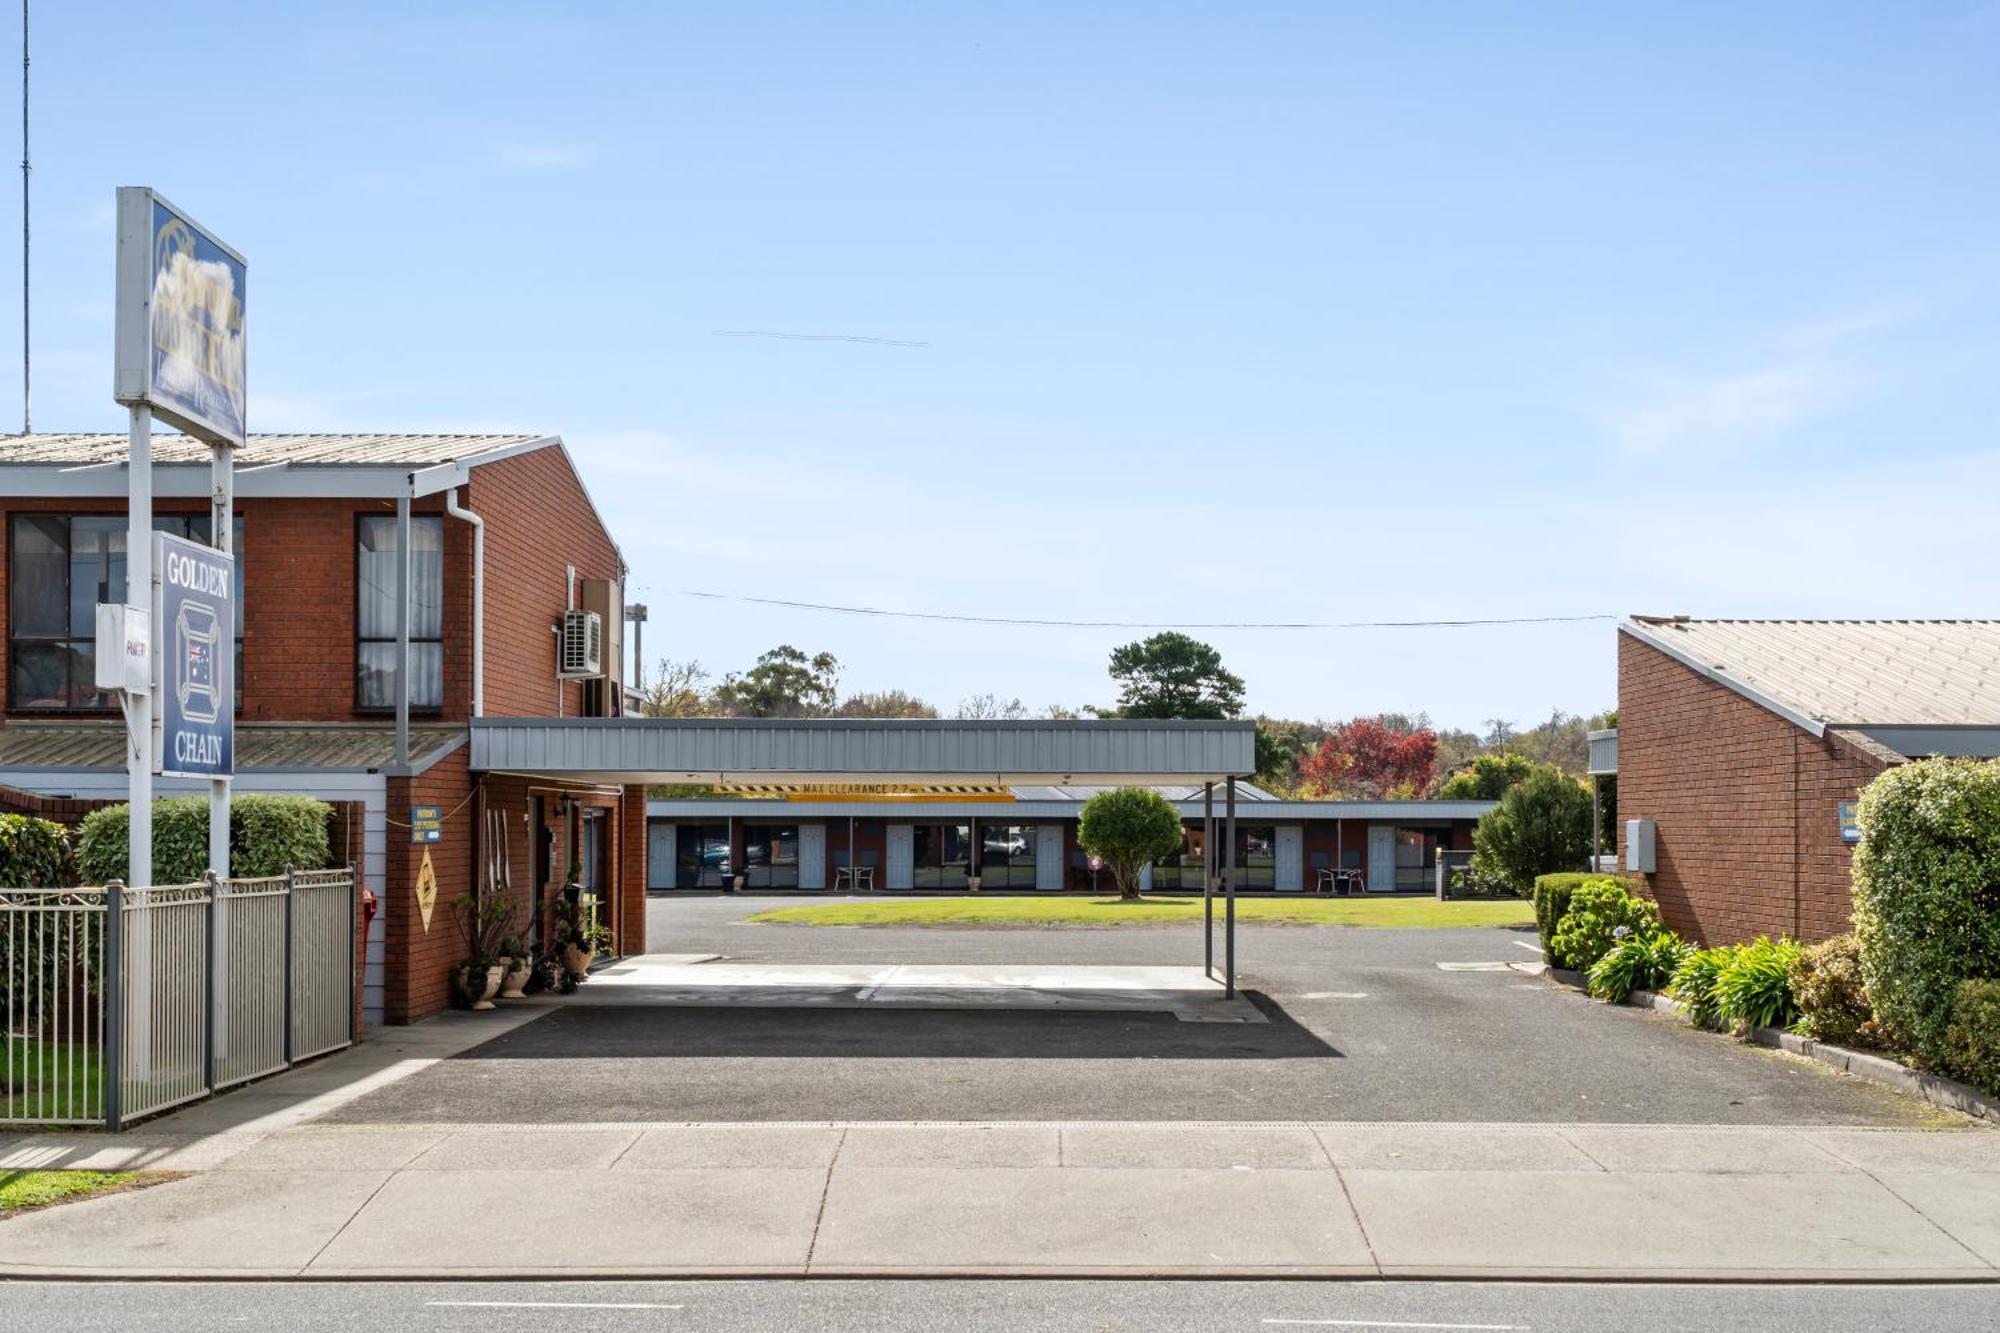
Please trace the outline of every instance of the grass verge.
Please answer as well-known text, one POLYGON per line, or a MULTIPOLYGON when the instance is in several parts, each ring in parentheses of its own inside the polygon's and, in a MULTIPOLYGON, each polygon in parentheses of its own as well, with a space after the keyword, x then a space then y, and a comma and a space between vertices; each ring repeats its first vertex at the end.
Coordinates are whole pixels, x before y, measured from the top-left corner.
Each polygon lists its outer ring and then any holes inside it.
POLYGON ((182 1173, 169 1171, 127 1171, 59 1170, 17 1170, 0 1172, 0 1220, 24 1212, 112 1193, 141 1188, 179 1178, 182 1173))
MULTIPOLYGON (((1004 896, 968 896, 930 900, 875 902, 860 900, 777 908, 751 915, 752 922, 830 926, 894 926, 1033 928, 1055 927, 1108 928, 1199 922, 1203 911, 1201 898, 1149 897, 1133 903, 1119 899, 1004 896)), ((1532 904, 1519 900, 1438 901, 1432 898, 1259 898, 1238 898, 1237 920, 1251 923, 1382 928, 1496 927, 1533 924, 1532 904)))

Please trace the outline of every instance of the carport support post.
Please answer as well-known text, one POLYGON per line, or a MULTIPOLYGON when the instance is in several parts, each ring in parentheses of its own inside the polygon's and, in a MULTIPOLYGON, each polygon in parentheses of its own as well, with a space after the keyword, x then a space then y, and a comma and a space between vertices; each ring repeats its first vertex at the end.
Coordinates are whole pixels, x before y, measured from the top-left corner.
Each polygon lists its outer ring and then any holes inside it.
POLYGON ((1601 851, 1601 805, 1600 776, 1593 773, 1591 777, 1592 811, 1592 833, 1589 859, 1586 866, 1586 871, 1594 874, 1599 870, 1599 858, 1601 851))
POLYGON ((1204 800, 1202 870, 1204 909, 1204 956, 1205 976, 1213 980, 1213 940, 1212 935, 1213 911, 1214 783, 1210 781, 1204 785, 1204 800))
POLYGON ((1234 777, 1230 777, 1225 784, 1226 799, 1225 876, 1226 911, 1225 940, 1225 998, 1234 998, 1235 993, 1236 865, 1236 785, 1234 777))

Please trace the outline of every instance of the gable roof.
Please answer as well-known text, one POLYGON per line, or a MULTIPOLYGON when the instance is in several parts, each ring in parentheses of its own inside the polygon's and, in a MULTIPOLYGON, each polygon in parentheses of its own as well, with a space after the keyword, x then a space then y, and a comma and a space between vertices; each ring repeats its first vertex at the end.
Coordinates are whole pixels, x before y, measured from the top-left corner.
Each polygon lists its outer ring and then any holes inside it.
MULTIPOLYGON (((554 443, 553 437, 531 434, 253 433, 236 453, 236 466, 244 469, 268 465, 428 467, 446 463, 491 461, 486 455, 516 452, 527 446, 554 443)), ((69 467, 120 465, 127 459, 128 438, 122 433, 45 433, 0 437, 0 464, 50 464, 69 467)), ((202 441, 178 434, 155 434, 150 441, 155 465, 209 464, 209 446, 202 441)))
MULTIPOLYGON (((235 491, 240 498, 290 497, 387 498, 430 495, 466 483, 470 468, 539 449, 564 447, 558 436, 521 433, 449 434, 424 433, 254 433, 235 453, 235 491)), ((0 436, 0 494, 48 497, 123 496, 127 490, 128 439, 123 433, 47 433, 0 436)), ((207 496, 209 489, 209 445, 179 434, 155 434, 151 440, 155 494, 161 497, 207 496)))
POLYGON ((1702 620, 1634 615, 1620 630, 1820 736, 1830 728, 1909 730, 2000 728, 2000 620, 1702 620))

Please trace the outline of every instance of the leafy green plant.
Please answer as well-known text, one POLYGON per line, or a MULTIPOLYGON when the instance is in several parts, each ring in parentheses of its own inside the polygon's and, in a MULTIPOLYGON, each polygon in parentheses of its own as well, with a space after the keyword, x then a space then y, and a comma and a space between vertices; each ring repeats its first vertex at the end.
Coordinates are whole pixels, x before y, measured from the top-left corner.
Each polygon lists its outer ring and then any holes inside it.
POLYGON ((1790 984, 1790 972, 1802 949, 1790 940, 1762 936, 1734 949, 1716 979, 1713 993, 1717 1017, 1742 1035, 1755 1028, 1786 1027, 1795 1020, 1799 1012, 1790 984))
POLYGON ((1573 891, 1568 908, 1552 936, 1552 964, 1579 971, 1589 971, 1619 940, 1633 935, 1649 939, 1661 928, 1656 904, 1632 894, 1621 880, 1607 877, 1588 880, 1573 891))
MULTIPOLYGON (((281 874, 288 866, 315 870, 329 865, 328 821, 332 807, 311 797, 255 794, 235 797, 231 803, 230 874, 239 878, 281 874)), ((208 868, 208 798, 199 796, 164 799, 154 802, 153 881, 159 885, 197 881, 208 868)), ((77 859, 82 876, 94 885, 129 878, 128 806, 122 803, 93 810, 83 821, 77 842, 77 859)))
POLYGON ((1544 954, 1553 962, 1553 940, 1557 927, 1568 910, 1572 894, 1580 885, 1606 877, 1585 872, 1557 872, 1538 876, 1535 881, 1532 899, 1540 942, 1544 954))
POLYGON ((53 888, 70 886, 75 881, 75 864, 68 831, 56 823, 27 815, 0 815, 0 888, 53 888))
POLYGON ((2000 979, 1971 979, 1961 983, 1956 998, 1953 1015, 1945 1034, 1945 1068, 1954 1075, 1990 1093, 2000 1094, 2000 979))
POLYGON ((508 896, 495 892, 483 896, 467 893, 454 899, 450 905, 466 943, 468 963, 476 969, 506 961, 512 956, 505 951, 505 942, 513 934, 519 914, 518 905, 508 896))
POLYGON ((1620 938, 1591 968, 1588 975, 1588 989, 1593 996, 1614 1003, 1621 1003, 1635 991, 1660 989, 1673 977, 1683 958, 1692 950, 1669 930, 1661 928, 1650 935, 1631 932, 1620 938))
POLYGON ((1712 948, 1694 948, 1684 955, 1671 977, 1669 993, 1684 1005, 1689 1022, 1698 1027, 1713 1029, 1721 1025, 1715 992, 1722 972, 1736 951, 1727 946, 1712 948))
POLYGON ((1123 787, 1101 791, 1089 798, 1081 809, 1077 834, 1079 846, 1104 860, 1125 899, 1134 900, 1140 898, 1140 877, 1145 866, 1183 847, 1184 835, 1179 810, 1151 787, 1123 787))
POLYGON ((1924 760, 1887 770, 1864 789, 1859 804, 1861 839, 1853 860, 1854 917, 1867 993, 1882 1024, 1927 1063, 1943 1065, 1950 1059, 1946 1038, 1964 980, 2000 977, 2000 761, 1924 760))
POLYGON ((1497 806, 1481 817, 1474 833, 1474 862, 1481 874, 1507 881, 1520 897, 1531 896, 1536 877, 1586 863, 1590 851, 1591 797, 1587 787, 1553 767, 1542 766, 1506 789, 1497 806))
POLYGON ((1864 985, 1859 941, 1851 932, 1801 949, 1791 969, 1789 981, 1801 1015, 1795 1027, 1800 1034, 1821 1041, 1851 1045, 1859 1040, 1873 1016, 1864 985))

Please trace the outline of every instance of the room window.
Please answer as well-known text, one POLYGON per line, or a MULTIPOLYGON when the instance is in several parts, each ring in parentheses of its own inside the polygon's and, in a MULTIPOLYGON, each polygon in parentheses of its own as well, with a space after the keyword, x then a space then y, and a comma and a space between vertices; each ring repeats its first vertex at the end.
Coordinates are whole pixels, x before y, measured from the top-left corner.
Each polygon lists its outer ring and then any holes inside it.
POLYGON ((733 873, 730 851, 729 827, 725 824, 705 825, 680 824, 677 838, 677 863, 675 887, 683 889, 723 887, 733 873))
MULTIPOLYGON (((394 515, 360 515, 357 524, 357 601, 356 708, 366 711, 394 709, 396 705, 397 585, 399 575, 398 526, 394 515)), ((411 518, 411 586, 409 610, 409 700, 411 709, 437 711, 443 705, 443 516, 418 515, 411 518)))
POLYGON ((980 872, 983 888, 1010 887, 1034 888, 1036 884, 1036 827, 1031 825, 982 824, 978 827, 981 841, 980 872))
POLYGON ((745 838, 744 855, 746 886, 752 888, 796 888, 799 884, 799 865, 798 861, 799 831, 797 825, 772 825, 746 824, 744 832, 745 838))
POLYGON ((1395 887, 1399 890, 1420 890, 1431 886, 1439 841, 1439 831, 1430 829, 1398 828, 1396 832, 1395 871, 1395 887))
MULTIPOLYGON (((122 514, 73 515, 17 513, 10 518, 9 551, 8 707, 18 711, 111 710, 114 700, 94 688, 95 605, 126 601, 126 517, 122 514)), ((208 513, 154 515, 153 529, 208 545, 211 529, 208 513)), ((237 708, 242 708, 243 519, 235 520, 236 578, 236 650, 237 708)))
POLYGON ((913 827, 913 887, 920 889, 949 889, 966 887, 972 859, 971 828, 964 824, 918 825, 913 827))

